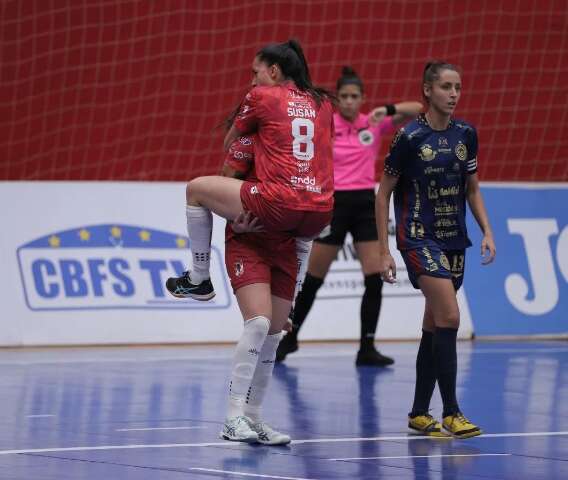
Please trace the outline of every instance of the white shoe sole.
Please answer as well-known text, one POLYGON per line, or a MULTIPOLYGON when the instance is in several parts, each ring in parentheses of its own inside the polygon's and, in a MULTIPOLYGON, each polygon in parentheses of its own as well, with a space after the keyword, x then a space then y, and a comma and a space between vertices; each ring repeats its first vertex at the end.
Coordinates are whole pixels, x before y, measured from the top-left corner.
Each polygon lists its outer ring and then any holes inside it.
POLYGON ((265 445, 275 446, 276 445, 286 445, 290 443, 291 442, 291 438, 287 438, 279 440, 266 441, 262 441, 259 437, 258 442, 259 443, 265 445))
POLYGON ((199 301, 208 301, 215 297, 217 293, 213 292, 205 295, 196 295, 190 294, 186 295, 176 294, 172 292, 168 292, 172 295, 177 298, 181 298, 186 299, 190 298, 199 301))

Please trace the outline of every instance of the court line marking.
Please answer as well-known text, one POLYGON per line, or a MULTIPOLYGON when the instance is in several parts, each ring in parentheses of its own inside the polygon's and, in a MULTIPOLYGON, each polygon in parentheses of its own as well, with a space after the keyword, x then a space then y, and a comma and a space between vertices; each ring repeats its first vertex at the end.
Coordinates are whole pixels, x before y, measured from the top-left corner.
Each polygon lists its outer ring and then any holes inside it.
POLYGON ((260 474, 256 474, 241 472, 214 469, 204 468, 199 468, 195 467, 188 470, 195 471, 199 471, 215 473, 222 473, 226 474, 242 476, 251 477, 257 477, 274 479, 285 480, 313 480, 302 477, 293 477, 270 475, 260 474))
POLYGON ((180 427, 158 427, 136 428, 132 428, 114 429, 118 432, 139 431, 143 431, 166 430, 179 430, 202 429, 207 429, 207 426, 184 426, 180 427))
MULTIPOLYGON (((188 355, 156 357, 148 357, 139 359, 125 358, 108 358, 104 359, 96 358, 80 358, 64 360, 2 360, 0 356, 0 367, 4 366, 19 365, 17 366, 60 364, 77 364, 92 363, 96 364, 115 363, 141 363, 166 362, 184 360, 203 360, 209 361, 213 360, 224 361, 232 359, 232 354, 227 353, 227 355, 188 355)), ((534 349, 533 348, 501 348, 473 350, 462 349, 458 352, 463 355, 523 353, 547 354, 568 352, 568 348, 564 347, 540 348, 534 349)), ((342 349, 332 353, 328 352, 317 352, 295 353, 293 358, 328 358, 352 356, 357 351, 354 349, 342 349)), ((416 351, 395 352, 394 356, 405 357, 409 356, 416 357, 416 351)))
POLYGON ((53 414, 38 414, 36 415, 28 415, 25 417, 30 418, 41 418, 50 417, 54 417, 57 415, 53 414))
MULTIPOLYGON (((94 446, 72 447, 62 447, 31 449, 0 450, 0 455, 58 452, 85 451, 112 450, 144 449, 155 448, 179 448, 198 447, 227 446, 229 442, 222 442, 189 443, 159 444, 138 444, 116 445, 94 446)), ((434 437, 415 435, 398 436, 367 437, 328 438, 318 439, 293 440, 291 443, 295 445, 321 443, 342 443, 401 440, 406 441, 420 440, 441 441, 449 440, 434 437)), ((558 431, 554 432, 530 432, 484 434, 475 439, 482 440, 486 438, 515 437, 533 437, 564 436, 568 436, 568 431, 558 431)))
POLYGON ((398 456, 389 456, 367 457, 336 458, 331 458, 326 460, 333 461, 363 460, 397 459, 424 458, 430 458, 453 457, 468 457, 491 456, 511 456, 514 454, 506 453, 484 453, 480 454, 444 454, 422 455, 398 456))

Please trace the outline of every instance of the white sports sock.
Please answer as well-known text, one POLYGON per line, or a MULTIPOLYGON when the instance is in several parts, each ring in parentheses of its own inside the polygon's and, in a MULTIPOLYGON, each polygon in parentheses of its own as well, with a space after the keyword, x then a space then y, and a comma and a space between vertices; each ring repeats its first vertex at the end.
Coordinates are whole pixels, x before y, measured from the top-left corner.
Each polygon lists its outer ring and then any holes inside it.
POLYGON ((295 300, 297 295, 304 280, 306 272, 307 272, 309 256, 310 254, 313 242, 312 240, 308 240, 296 237, 295 239, 296 245, 296 252, 298 267, 297 272, 296 285, 293 299, 295 300))
POLYGON ((203 207, 190 206, 186 205, 187 228, 190 244, 189 246, 192 254, 192 260, 191 277, 192 283, 198 284, 210 277, 209 269, 210 263, 211 238, 213 221, 211 211, 203 207))
POLYGON ((250 391, 251 384, 261 351, 269 330, 270 322, 265 316, 257 316, 245 321, 243 332, 237 345, 234 353, 230 384, 229 389, 229 401, 227 415, 227 419, 244 414, 244 406, 250 391))
POLYGON ((261 413, 262 405, 268 385, 272 376, 277 348, 281 338, 281 332, 267 336, 262 347, 258 361, 250 387, 250 391, 244 407, 244 414, 256 423, 261 421, 261 413))

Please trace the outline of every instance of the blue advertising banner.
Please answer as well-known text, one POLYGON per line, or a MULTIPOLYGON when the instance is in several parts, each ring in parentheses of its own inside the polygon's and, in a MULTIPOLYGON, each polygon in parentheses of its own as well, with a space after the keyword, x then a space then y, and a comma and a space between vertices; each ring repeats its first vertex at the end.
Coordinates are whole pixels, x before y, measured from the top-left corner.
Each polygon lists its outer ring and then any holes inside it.
POLYGON ((480 256, 481 233, 472 215, 468 212, 468 224, 469 234, 474 246, 468 249, 466 274, 464 286, 473 321, 475 335, 541 335, 568 334, 568 185, 529 186, 483 185, 482 190, 494 233, 497 249, 496 261, 488 266, 481 265, 480 256))

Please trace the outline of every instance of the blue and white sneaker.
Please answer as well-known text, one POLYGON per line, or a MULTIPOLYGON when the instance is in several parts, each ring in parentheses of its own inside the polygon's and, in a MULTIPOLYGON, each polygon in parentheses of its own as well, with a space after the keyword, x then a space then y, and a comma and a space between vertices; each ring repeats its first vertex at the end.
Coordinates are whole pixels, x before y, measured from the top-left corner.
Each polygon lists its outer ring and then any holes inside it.
POLYGON ((200 301, 208 301, 215 297, 215 292, 210 279, 205 280, 198 284, 191 283, 190 272, 186 270, 181 277, 171 277, 166 280, 166 289, 174 296, 178 298, 191 298, 200 301))
POLYGON ((223 429, 220 433, 220 438, 231 441, 237 441, 249 443, 255 443, 259 441, 259 436, 250 426, 252 422, 248 417, 242 416, 235 416, 237 417, 227 418, 223 426, 223 429))
POLYGON ((258 437, 258 443, 266 445, 285 445, 291 442, 291 437, 288 435, 277 431, 264 422, 252 423, 252 421, 249 425, 252 430, 257 433, 258 437))

